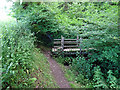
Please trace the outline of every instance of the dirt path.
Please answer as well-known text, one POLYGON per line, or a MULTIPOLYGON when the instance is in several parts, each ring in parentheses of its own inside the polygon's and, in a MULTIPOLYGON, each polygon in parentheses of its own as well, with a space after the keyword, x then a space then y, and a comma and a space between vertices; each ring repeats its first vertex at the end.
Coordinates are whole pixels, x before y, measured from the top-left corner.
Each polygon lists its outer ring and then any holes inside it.
POLYGON ((45 55, 48 59, 50 65, 51 71, 56 81, 56 82, 60 88, 70 88, 69 83, 64 76, 64 74, 61 69, 60 67, 54 59, 53 61, 53 59, 50 55, 50 51, 48 52, 44 52, 45 55))

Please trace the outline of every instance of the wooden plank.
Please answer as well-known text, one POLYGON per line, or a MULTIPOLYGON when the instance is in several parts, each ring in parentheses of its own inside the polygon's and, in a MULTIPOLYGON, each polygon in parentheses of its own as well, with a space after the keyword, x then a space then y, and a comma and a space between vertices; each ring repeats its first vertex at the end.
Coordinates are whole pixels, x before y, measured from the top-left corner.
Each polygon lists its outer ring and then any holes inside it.
MULTIPOLYGON (((67 52, 76 51, 80 51, 80 49, 79 48, 76 48, 72 49, 64 49, 62 50, 66 52, 67 50, 67 52)), ((58 51, 58 49, 52 48, 53 53, 54 52, 58 51)), ((88 49, 83 49, 86 50, 88 49)))
MULTIPOLYGON (((76 41, 78 39, 64 39, 64 41, 76 41)), ((61 39, 54 39, 54 41, 61 41, 61 39)))
MULTIPOLYGON (((73 41, 64 41, 64 44, 77 44, 81 42, 73 41)), ((56 42, 53 43, 55 44, 61 44, 61 42, 60 41, 56 41, 56 42)))
MULTIPOLYGON (((77 41, 77 39, 64 39, 64 41, 77 41)), ((95 40, 100 40, 98 39, 86 39, 82 38, 82 41, 95 40)), ((61 41, 61 39, 54 39, 54 41, 61 41)))
MULTIPOLYGON (((80 49, 79 48, 76 48, 72 49, 64 49, 64 51, 69 52, 76 51, 80 51, 80 49)), ((81 51, 85 51, 92 50, 98 50, 94 48, 89 48, 87 49, 81 49, 81 51)), ((55 52, 59 49, 52 48, 52 51, 55 52)))
POLYGON ((77 43, 77 41, 66 41, 63 43, 77 43))
POLYGON ((53 43, 55 44, 61 44, 61 42, 60 41, 56 41, 56 42, 53 43))
POLYGON ((73 46, 63 46, 66 48, 74 48, 79 46, 75 45, 73 46))
MULTIPOLYGON (((77 48, 79 46, 75 45, 73 46, 69 45, 71 46, 67 45, 69 46, 64 46, 64 48, 77 48)), ((54 46, 54 48, 60 48, 62 46, 54 46)))
POLYGON ((64 44, 77 44, 77 42, 75 41, 65 41, 64 44))
POLYGON ((64 49, 64 51, 80 51, 80 49, 79 48, 76 48, 72 49, 64 49))
POLYGON ((54 39, 54 41, 61 41, 61 39, 54 39))

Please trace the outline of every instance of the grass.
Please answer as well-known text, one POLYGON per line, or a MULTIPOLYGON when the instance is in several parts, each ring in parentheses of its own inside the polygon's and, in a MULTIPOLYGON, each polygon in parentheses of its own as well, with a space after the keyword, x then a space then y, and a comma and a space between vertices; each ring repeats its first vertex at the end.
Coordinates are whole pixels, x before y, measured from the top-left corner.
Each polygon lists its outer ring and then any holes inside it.
POLYGON ((34 65, 33 67, 32 76, 33 77, 37 78, 36 83, 35 82, 34 87, 45 88, 58 88, 58 87, 50 71, 50 67, 46 57, 39 51, 41 50, 35 49, 33 54, 34 62, 33 66, 34 65))

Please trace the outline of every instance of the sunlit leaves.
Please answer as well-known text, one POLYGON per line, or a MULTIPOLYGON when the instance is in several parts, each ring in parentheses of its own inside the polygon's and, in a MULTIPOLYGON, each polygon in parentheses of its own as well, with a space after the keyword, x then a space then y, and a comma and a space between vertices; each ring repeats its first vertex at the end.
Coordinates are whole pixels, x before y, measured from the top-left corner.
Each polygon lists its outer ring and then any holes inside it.
POLYGON ((3 37, 2 38, 2 45, 3 43, 2 50, 2 66, 3 70, 2 79, 2 84, 4 88, 7 87, 24 87, 24 81, 26 81, 26 85, 25 86, 29 87, 30 85, 29 83, 28 85, 29 79, 30 78, 25 71, 27 69, 33 68, 32 67, 32 50, 34 47, 34 38, 32 36, 34 35, 32 35, 30 30, 27 30, 29 29, 23 26, 26 25, 22 23, 20 24, 16 24, 16 22, 12 23, 10 23, 6 25, 8 26, 2 25, 2 29, 1 27, 3 37))

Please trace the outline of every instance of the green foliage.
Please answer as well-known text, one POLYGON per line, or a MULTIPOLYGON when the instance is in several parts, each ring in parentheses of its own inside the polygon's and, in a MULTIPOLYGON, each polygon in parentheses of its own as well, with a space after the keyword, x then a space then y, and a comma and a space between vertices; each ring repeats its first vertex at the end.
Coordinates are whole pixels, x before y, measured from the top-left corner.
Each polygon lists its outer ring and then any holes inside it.
POLYGON ((2 63, 2 84, 3 88, 11 88, 29 87, 32 85, 30 84, 29 83, 30 76, 27 72, 27 70, 31 70, 33 61, 32 60, 32 54, 34 46, 34 39, 33 35, 29 29, 25 28, 26 24, 25 23, 21 23, 11 22, 12 23, 5 24, 0 27, 2 31, 2 59, 1 57, 2 63))
POLYGON ((59 64, 61 67, 63 71, 66 78, 70 83, 71 88, 93 88, 93 86, 91 82, 90 83, 89 79, 85 79, 83 75, 81 74, 77 74, 75 70, 70 67, 70 66, 66 68, 63 64, 59 64))
POLYGON ((16 23, 15 21, 11 21, 11 23, 8 23, 2 24, 3 23, 2 21, 1 25, 0 29, 2 30, 2 36, 1 34, 2 43, 1 41, 2 47, 2 57, 0 58, 0 62, 2 62, 2 66, 0 68, 2 68, 2 76, 2 86, 4 89, 9 88, 30 88, 38 86, 42 88, 46 88, 48 87, 52 88, 57 87, 56 83, 53 78, 53 77, 50 72, 50 68, 47 60, 45 56, 37 49, 35 49, 34 43, 35 39, 34 34, 30 32, 32 31, 26 27, 29 24, 21 22, 16 23), (37 82, 39 83, 36 83, 37 82))
POLYGON ((89 64, 90 63, 86 61, 84 57, 78 57, 75 59, 73 59, 72 64, 73 69, 77 71, 78 73, 83 75, 87 78, 91 77, 91 73, 90 68, 91 70, 91 65, 89 64))
MULTIPOLYGON (((78 2, 71 2, 65 3, 67 2, 63 2, 57 3, 59 2, 53 3, 36 3, 27 2, 21 4, 23 5, 19 5, 19 3, 14 3, 12 11, 13 11, 12 15, 22 22, 27 22, 27 27, 32 30, 31 31, 35 33, 35 35, 39 41, 39 42, 43 42, 47 44, 51 42, 52 41, 51 37, 54 38, 58 38, 62 35, 67 38, 76 38, 76 34, 82 37, 83 38, 82 43, 82 49, 95 48, 96 50, 97 51, 92 50, 87 53, 92 53, 92 55, 88 55, 87 57, 78 57, 72 60, 72 68, 76 70, 78 74, 83 74, 85 80, 86 78, 90 80, 95 79, 95 87, 104 88, 109 87, 107 88, 112 88, 116 87, 115 77, 119 82, 120 73, 119 75, 120 69, 120 41, 118 25, 117 20, 118 22, 118 3, 116 2, 84 2, 86 3, 78 2), (109 71, 109 76, 108 73, 109 69, 110 70, 115 74, 112 76, 109 71), (110 82, 106 81, 110 79, 110 82), (84 40, 84 39, 88 39, 89 40, 84 40), (96 67, 95 69, 93 68, 96 67), (112 79, 109 78, 111 77, 112 79)), ((61 58, 57 60, 60 62, 63 63, 66 61, 69 62, 69 61, 66 57, 66 59, 61 58)), ((77 80, 80 81, 82 80, 77 80)))
POLYGON ((12 7, 13 14, 11 14, 12 16, 17 18, 17 20, 19 20, 23 22, 27 22, 28 23, 28 27, 30 28, 32 32, 34 32, 36 37, 37 37, 38 42, 41 41, 44 43, 46 44, 44 45, 51 43, 52 39, 52 37, 56 37, 56 38, 60 37, 61 31, 59 31, 58 27, 58 23, 55 17, 54 18, 55 13, 52 11, 50 9, 48 5, 44 3, 40 3, 34 2, 35 3, 26 2, 26 3, 21 4, 23 5, 19 5, 19 3, 14 3, 13 8, 12 7))
POLYGON ((94 87, 99 88, 108 88, 106 84, 104 79, 103 74, 101 71, 99 66, 95 67, 95 68, 93 81, 94 79, 95 83, 94 87))
POLYGON ((70 64, 71 62, 71 58, 69 57, 65 57, 63 58, 62 56, 58 56, 60 57, 55 58, 56 61, 62 64, 70 64))
POLYGON ((113 73, 110 69, 108 72, 108 74, 107 81, 111 89, 112 88, 118 88, 118 84, 117 81, 118 81, 116 77, 114 75, 113 77, 113 73))
MULTIPOLYGON (((83 38, 82 45, 82 49, 86 48, 84 49, 90 48, 92 47, 97 49, 97 51, 91 51, 89 52, 93 54, 92 55, 88 55, 88 57, 84 59, 81 57, 77 57, 80 59, 73 59, 72 66, 75 70, 81 74, 81 73, 87 78, 91 79, 94 74, 94 67, 99 66, 101 67, 101 70, 103 74, 102 76, 106 78, 100 82, 106 82, 107 78, 107 73, 109 70, 113 70, 115 77, 117 77, 118 80, 120 76, 119 75, 120 68, 119 64, 120 56, 120 39, 119 34, 118 25, 116 21, 118 20, 118 14, 117 3, 112 5, 111 4, 106 2, 96 3, 75 3, 73 2, 72 4, 67 2, 69 9, 64 12, 64 13, 58 14, 58 16, 60 15, 61 17, 60 19, 59 17, 59 21, 62 20, 60 23, 63 27, 64 26, 66 27, 61 29, 63 29, 65 34, 69 37, 73 37, 77 34, 81 34, 79 35, 83 38), (75 30, 71 28, 75 26, 75 30), (89 40, 83 40, 87 38, 89 40), (63 17, 67 17, 65 18, 63 19, 63 17), (75 31, 76 33, 73 32, 75 31), (62 14, 62 16, 61 15, 62 14)), ((97 85, 103 88, 105 88, 104 83, 102 84, 99 83, 97 85)), ((108 87, 110 88, 109 84, 108 87)))
POLYGON ((90 87, 90 82, 88 78, 87 80, 83 74, 78 74, 75 79, 77 82, 78 83, 79 83, 86 86, 89 85, 90 87))

